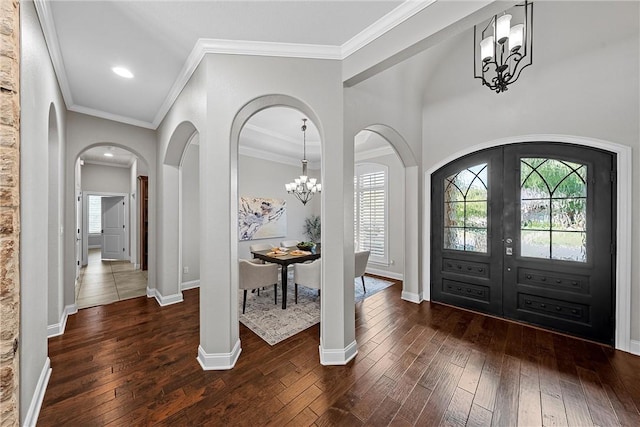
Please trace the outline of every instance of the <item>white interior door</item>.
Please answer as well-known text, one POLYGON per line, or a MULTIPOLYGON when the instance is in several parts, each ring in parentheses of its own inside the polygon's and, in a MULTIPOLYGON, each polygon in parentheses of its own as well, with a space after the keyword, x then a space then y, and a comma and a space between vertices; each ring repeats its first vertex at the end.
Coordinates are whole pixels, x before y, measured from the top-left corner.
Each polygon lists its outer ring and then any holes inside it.
POLYGON ((102 234, 103 238, 102 247, 102 259, 125 259, 126 254, 125 225, 125 208, 124 197, 120 196, 116 197, 102 197, 102 234))

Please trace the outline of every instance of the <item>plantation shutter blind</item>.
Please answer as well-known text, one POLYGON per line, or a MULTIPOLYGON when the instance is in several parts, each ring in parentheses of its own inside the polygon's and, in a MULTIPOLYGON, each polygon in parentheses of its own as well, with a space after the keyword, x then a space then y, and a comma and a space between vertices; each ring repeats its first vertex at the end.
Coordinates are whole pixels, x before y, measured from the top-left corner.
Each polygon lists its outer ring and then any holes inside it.
POLYGON ((385 165, 369 164, 358 165, 356 169, 358 173, 355 178, 355 201, 354 205, 355 237, 355 250, 371 250, 370 259, 381 263, 387 263, 387 224, 386 220, 387 190, 387 169, 385 165))

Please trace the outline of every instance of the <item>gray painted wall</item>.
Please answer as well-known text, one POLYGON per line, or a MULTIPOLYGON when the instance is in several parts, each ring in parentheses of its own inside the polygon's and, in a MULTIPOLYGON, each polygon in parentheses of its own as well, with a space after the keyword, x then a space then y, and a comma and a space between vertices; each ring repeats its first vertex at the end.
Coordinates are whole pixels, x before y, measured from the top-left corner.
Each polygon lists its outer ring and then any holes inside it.
POLYGON ((88 247, 89 249, 94 248, 100 248, 102 245, 102 236, 103 235, 95 233, 97 234, 89 234, 88 237, 88 247))
MULTIPOLYGON (((353 322, 342 319, 353 319, 353 295, 345 295, 344 284, 352 281, 353 261, 344 256, 352 249, 344 236, 349 233, 349 222, 345 223, 344 216, 353 210, 343 196, 343 190, 352 182, 353 150, 346 149, 342 143, 342 102, 341 67, 338 61, 208 54, 200 64, 158 129, 160 165, 172 157, 176 146, 182 154, 186 141, 182 140, 170 145, 172 134, 186 122, 191 122, 200 134, 200 214, 211 216, 211 221, 202 221, 200 253, 209 262, 201 264, 200 306, 208 308, 200 312, 200 355, 207 355, 235 355, 239 344, 237 321, 237 264, 238 250, 236 233, 237 201, 237 136, 243 122, 233 122, 240 110, 248 108, 255 112, 259 110, 262 101, 251 101, 263 96, 278 97, 264 94, 283 94, 295 100, 303 111, 322 128, 323 156, 332 156, 332 165, 322 164, 322 216, 325 227, 333 230, 332 234, 323 236, 323 248, 328 249, 326 259, 333 269, 324 269, 325 295, 335 295, 335 299, 329 298, 322 305, 322 323, 323 349, 344 349, 354 341, 353 322), (220 209, 221 203, 229 209, 220 209)), ((159 240, 162 251, 169 247, 161 242, 171 239, 175 232, 169 220, 174 214, 167 208, 171 201, 171 182, 174 171, 162 165, 161 194, 160 211, 169 217, 159 219, 159 240)), ((160 257, 163 270, 162 277, 171 279, 177 275, 170 257, 163 253, 160 257)), ((208 363, 208 359, 199 358, 202 363, 208 363)))
MULTIPOLYGON (((433 64, 425 94, 425 104, 423 108, 423 170, 467 147, 505 137, 532 134, 562 134, 596 138, 633 147, 633 212, 639 212, 638 184, 640 179, 640 131, 637 120, 640 115, 639 88, 639 3, 632 2, 536 2, 535 10, 534 64, 523 71, 519 80, 505 93, 496 95, 471 77, 469 65, 473 33, 468 31, 426 53, 441 61, 433 64)), ((637 262, 632 265, 632 339, 640 340, 640 268, 637 262)), ((638 259, 640 252, 640 228, 634 225, 632 259, 638 259)))
MULTIPOLYGON (((66 131, 65 120, 66 110, 49 57, 48 52, 33 3, 26 0, 20 4, 21 14, 21 84, 21 102, 20 213, 21 217, 20 256, 21 329, 20 334, 20 423, 24 423, 28 415, 33 416, 29 410, 35 402, 38 383, 46 378, 48 362, 47 351, 48 295, 49 278, 48 271, 49 245, 43 245, 43 236, 48 236, 48 221, 43 221, 43 213, 48 212, 48 169, 49 113, 51 104, 55 105, 59 143, 64 147, 66 131)), ((51 318, 60 319, 62 312, 52 314, 51 318)))
MULTIPOLYGON (((251 258, 249 246, 257 243, 261 244, 266 243, 275 246, 279 246, 282 240, 307 240, 303 233, 304 219, 313 214, 318 215, 320 210, 320 197, 315 197, 305 206, 292 195, 287 194, 283 184, 290 182, 301 175, 301 167, 283 164, 247 156, 239 156, 238 169, 239 196, 260 197, 282 199, 286 201, 287 209, 287 236, 268 239, 260 239, 249 241, 238 241, 238 257, 242 259, 251 258)), ((321 183, 319 171, 308 169, 309 177, 316 177, 321 183)))
POLYGON ((130 174, 130 168, 115 167, 86 163, 82 167, 82 188, 83 192, 125 193, 124 194, 130 193, 131 189, 130 174))
MULTIPOLYGON (((75 184, 72 172, 77 160, 82 152, 91 147, 101 145, 112 145, 127 149, 136 155, 138 159, 138 163, 148 170, 149 182, 149 227, 148 284, 156 284, 156 273, 155 269, 156 257, 155 227, 156 221, 156 184, 155 180, 156 172, 156 133, 151 130, 73 112, 67 112, 67 147, 65 172, 67 172, 66 185, 68 189, 65 205, 69 209, 74 209, 73 189, 75 184)), ((73 279, 75 275, 75 262, 66 261, 65 266, 65 303, 75 302, 75 296, 73 290, 73 279)), ((73 260, 75 255, 75 233, 65 233, 65 255, 68 260, 73 260)), ((73 230, 75 226, 75 219, 73 215, 65 215, 65 229, 73 230)), ((130 189, 128 169, 122 169, 126 172, 123 193, 128 193, 130 189)), ((86 187, 83 179, 83 187, 86 187)))
POLYGON ((182 162, 182 265, 183 269, 181 283, 200 280, 200 208, 199 201, 200 193, 199 170, 199 145, 192 143, 186 149, 182 162), (183 271, 185 267, 188 268, 188 272, 183 271))
MULTIPOLYGON (((247 156, 239 156, 239 194, 249 196, 285 199, 287 203, 287 236, 270 239, 261 239, 250 241, 238 241, 238 258, 251 258, 249 246, 256 243, 267 243, 277 247, 282 240, 305 240, 303 233, 303 219, 313 214, 318 215, 320 210, 320 197, 315 197, 305 207, 294 197, 287 194, 284 188, 284 183, 290 181, 301 174, 301 167, 297 167, 247 156)), ((199 145, 190 144, 186 150, 182 165, 182 266, 189 269, 188 273, 182 272, 182 283, 199 280, 199 269, 200 265, 199 252, 200 234, 199 209, 199 145)), ((320 172, 316 170, 309 170, 309 176, 318 178, 320 172)))

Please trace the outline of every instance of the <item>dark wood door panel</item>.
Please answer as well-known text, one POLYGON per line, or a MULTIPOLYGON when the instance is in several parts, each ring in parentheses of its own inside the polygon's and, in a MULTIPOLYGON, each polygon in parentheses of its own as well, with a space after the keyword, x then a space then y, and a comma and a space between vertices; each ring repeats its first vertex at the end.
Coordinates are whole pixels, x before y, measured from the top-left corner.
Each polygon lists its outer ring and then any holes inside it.
MULTIPOLYGON (((432 252, 439 255, 432 260, 432 298, 437 301, 494 314, 502 312, 502 259, 499 255, 502 249, 501 240, 501 225, 498 219, 502 208, 502 149, 492 149, 473 154, 444 167, 436 173, 432 182, 432 203, 434 220, 432 230, 432 252), (458 197, 451 203, 458 204, 458 212, 466 214, 473 210, 482 211, 481 205, 486 201, 486 246, 483 250, 465 241, 460 250, 445 246, 444 216, 452 214, 445 212, 447 186, 453 183, 460 187, 458 197), (481 176, 482 184, 476 188, 486 188, 486 198, 466 192, 464 186, 470 184, 469 178, 482 169, 486 164, 486 172, 481 176), (474 172, 453 182, 450 178, 469 169, 474 172)), ((473 228, 480 220, 477 216, 457 224, 459 232, 466 233, 469 222, 471 233, 478 231, 473 228)), ((454 223, 461 218, 455 218, 454 223)))
MULTIPOLYGON (((533 144, 514 144, 504 148, 505 176, 513 171, 512 179, 505 179, 504 191, 505 205, 510 204, 514 208, 505 212, 504 236, 513 240, 512 255, 504 255, 504 316, 611 344, 613 337, 613 326, 611 322, 614 284, 612 255, 610 249, 613 240, 612 211, 613 206, 611 172, 614 168, 612 155, 601 151, 568 145, 537 143, 533 144), (522 224, 524 205, 522 193, 524 177, 523 168, 527 168, 527 159, 535 158, 567 163, 569 172, 578 165, 583 168, 586 205, 584 212, 585 221, 584 258, 578 261, 562 259, 546 259, 528 256, 523 248, 523 239, 521 233, 527 233, 527 226, 522 224)), ((550 189, 548 221, 550 228, 549 232, 553 239, 554 215, 559 216, 562 212, 558 207, 568 200, 560 194, 557 200, 550 189)), ((551 175, 549 189, 562 186, 562 179, 551 175)), ((551 258, 556 247, 566 251, 560 244, 552 243, 550 251, 551 258)), ((577 177, 575 171, 562 178, 567 182, 570 176, 577 177)), ((542 173, 539 179, 546 179, 542 173)))

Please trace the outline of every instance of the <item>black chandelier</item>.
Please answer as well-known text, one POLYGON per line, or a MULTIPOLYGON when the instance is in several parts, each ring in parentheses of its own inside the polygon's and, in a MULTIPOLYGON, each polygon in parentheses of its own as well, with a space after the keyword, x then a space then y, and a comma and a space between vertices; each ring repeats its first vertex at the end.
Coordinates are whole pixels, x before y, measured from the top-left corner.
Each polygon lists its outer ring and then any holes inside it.
POLYGON ((306 123, 307 119, 304 117, 301 129, 303 133, 303 148, 302 171, 302 175, 291 183, 285 184, 285 186, 287 193, 292 194, 305 205, 312 198, 315 193, 321 193, 321 184, 314 178, 309 178, 307 174, 307 166, 308 162, 306 158, 306 130, 307 128, 306 123))
POLYGON ((481 32, 474 25, 474 77, 482 80, 482 84, 488 87, 497 93, 507 91, 507 86, 515 82, 519 77, 523 69, 532 64, 533 5, 529 0, 515 6, 501 15, 494 15, 481 32), (480 64, 481 74, 478 76, 478 64, 480 64), (480 43, 476 43, 478 35, 480 35, 480 43), (512 20, 517 23, 512 26, 512 20))

